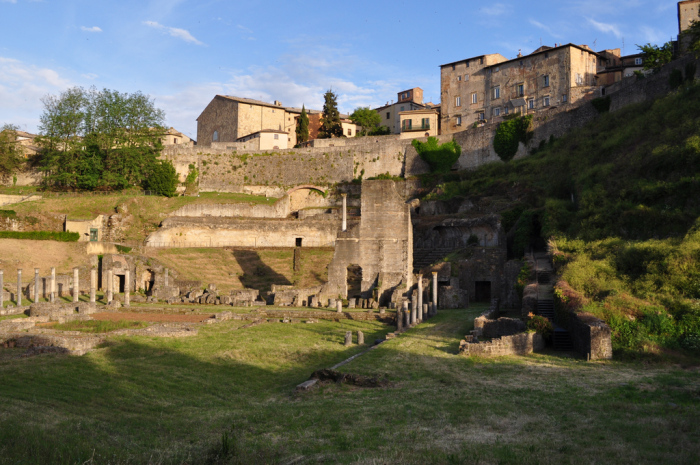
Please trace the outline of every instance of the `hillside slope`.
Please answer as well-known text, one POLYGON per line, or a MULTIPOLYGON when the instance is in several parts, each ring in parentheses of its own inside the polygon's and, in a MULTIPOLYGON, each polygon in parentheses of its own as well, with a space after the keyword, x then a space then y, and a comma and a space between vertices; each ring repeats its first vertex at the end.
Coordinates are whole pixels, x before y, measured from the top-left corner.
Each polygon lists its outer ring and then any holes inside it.
POLYGON ((612 114, 605 114, 587 126, 559 140, 551 140, 525 159, 488 165, 474 171, 448 175, 427 197, 432 199, 502 197, 507 208, 501 211, 504 225, 513 238, 511 251, 518 256, 539 237, 551 241, 561 276, 580 295, 584 310, 600 316, 610 324, 614 333, 614 348, 619 352, 637 353, 679 349, 700 353, 700 84, 686 86, 662 99, 628 107, 612 114))

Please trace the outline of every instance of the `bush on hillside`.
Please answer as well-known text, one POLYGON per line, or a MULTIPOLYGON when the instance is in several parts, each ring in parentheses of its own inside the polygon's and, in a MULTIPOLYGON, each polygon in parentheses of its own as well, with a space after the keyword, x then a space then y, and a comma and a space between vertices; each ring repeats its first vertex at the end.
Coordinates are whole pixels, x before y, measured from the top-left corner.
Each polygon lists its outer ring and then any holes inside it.
POLYGON ((597 111, 599 113, 605 113, 609 112, 610 107, 611 103, 611 98, 608 96, 604 97, 600 97, 592 100, 591 103, 597 111))
POLYGON ((541 335, 545 341, 550 341, 552 337, 554 330, 552 323, 546 318, 542 316, 529 313, 526 325, 529 330, 534 331, 541 335))
POLYGON ((178 177, 175 168, 169 160, 157 160, 154 164, 145 184, 146 189, 167 197, 173 197, 176 193, 178 182, 178 177))
POLYGON ((70 232, 37 231, 0 231, 0 239, 14 239, 37 240, 50 240, 64 242, 74 242, 78 241, 80 237, 80 233, 70 232))
POLYGON ((669 77, 669 84, 671 88, 675 90, 676 89, 682 85, 684 80, 683 77, 683 73, 678 69, 673 69, 669 77))
POLYGON ((526 143, 533 134, 529 131, 532 119, 532 115, 527 116, 517 117, 508 119, 500 123, 496 131, 493 144, 496 152, 503 161, 509 161, 516 155, 520 143, 526 143))
POLYGON ((415 139, 411 143, 421 158, 429 165, 432 173, 448 172, 453 165, 457 162, 461 153, 461 147, 453 140, 439 145, 437 138, 430 136, 426 142, 422 142, 415 139))

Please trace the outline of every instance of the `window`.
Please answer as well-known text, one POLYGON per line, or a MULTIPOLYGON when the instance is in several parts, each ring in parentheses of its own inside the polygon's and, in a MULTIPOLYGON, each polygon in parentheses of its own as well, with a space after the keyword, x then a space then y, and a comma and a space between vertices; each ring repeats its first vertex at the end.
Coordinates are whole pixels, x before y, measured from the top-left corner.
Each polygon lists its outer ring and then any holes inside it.
POLYGON ((519 62, 519 66, 522 66, 520 67, 524 66, 524 64, 523 60, 520 60, 519 62))
POLYGON ((524 84, 517 84, 516 87, 516 92, 518 96, 524 96, 524 84))
POLYGON ((496 67, 494 70, 494 72, 499 72, 500 68, 501 67, 496 67))
POLYGON ((548 58, 549 58, 549 53, 547 52, 545 52, 545 57, 544 55, 545 59, 548 58))
POLYGON ((455 106, 459 107, 460 105, 461 107, 461 97, 459 96, 457 96, 455 100, 455 106))
POLYGON ((467 60, 466 65, 467 68, 470 67, 470 62, 468 61, 467 60))
POLYGON ((411 130, 412 128, 412 120, 408 119, 409 120, 403 120, 402 123, 402 129, 405 130, 411 130))
POLYGON ((543 105, 546 107, 550 106, 550 98, 549 96, 545 96, 543 100, 543 105))
POLYGON ((457 126, 461 126, 462 122, 462 117, 458 115, 457 117, 456 115, 456 124, 457 126))
POLYGON ((401 106, 400 109, 401 112, 405 111, 405 107, 403 106, 401 106))
POLYGON ((464 77, 464 81, 469 81, 469 74, 465 74, 464 77))
POLYGON ((352 129, 348 129, 348 135, 351 136, 352 136, 352 129))
POLYGON ((635 58, 634 60, 634 64, 637 65, 642 65, 643 61, 642 58, 635 58))
POLYGON ((277 140, 279 139, 279 134, 274 134, 274 139, 277 140))
POLYGON ((214 131, 212 138, 213 143, 214 142, 218 142, 219 140, 219 135, 218 131, 214 131))
POLYGON ((504 107, 504 115, 508 115, 509 113, 509 109, 506 105, 506 107, 504 107))
POLYGON ((494 111, 494 116, 498 117, 498 115, 499 117, 501 112, 500 108, 495 108, 494 111))
POLYGON ((484 112, 479 112, 478 115, 478 119, 479 121, 483 121, 485 120, 485 116, 484 112))
POLYGON ((479 62, 482 66, 484 63, 484 59, 483 57, 479 59, 479 62))
POLYGON ((583 77, 580 73, 576 73, 576 84, 579 86, 583 85, 583 77))
POLYGON ((549 87, 550 85, 550 77, 549 75, 545 75, 544 78, 544 87, 549 87))
POLYGON ((566 103, 567 101, 567 96, 568 95, 564 94, 562 96, 562 102, 566 103))
POLYGON ((462 80, 462 76, 460 74, 458 77, 457 75, 457 80, 460 81, 462 80))
POLYGON ((529 99, 528 102, 528 108, 530 109, 534 109, 535 105, 534 104, 534 99, 529 99))
POLYGON ((386 118, 387 120, 390 119, 390 112, 387 112, 386 114, 386 118))
POLYGON ((495 99, 499 99, 500 97, 500 86, 498 86, 493 89, 493 98, 495 99))
POLYGON ((452 70, 455 70, 455 64, 452 64, 452 70))
POLYGON ((176 138, 172 139, 174 140, 174 144, 178 144, 178 139, 176 138))
POLYGON ((476 104, 478 101, 477 93, 473 93, 472 96, 472 104, 476 104))
POLYGON ((275 111, 276 110, 272 109, 272 113, 275 113, 275 111))
POLYGON ((90 240, 91 242, 95 242, 98 241, 98 229, 92 228, 90 230, 90 240))

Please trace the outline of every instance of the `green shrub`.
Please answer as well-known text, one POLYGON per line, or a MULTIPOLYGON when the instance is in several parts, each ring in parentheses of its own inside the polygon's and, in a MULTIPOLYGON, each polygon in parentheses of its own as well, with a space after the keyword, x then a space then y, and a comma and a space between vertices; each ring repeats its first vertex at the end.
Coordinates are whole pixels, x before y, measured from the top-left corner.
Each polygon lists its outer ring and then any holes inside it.
POLYGON ((671 88, 672 89, 676 89, 682 85, 683 81, 683 75, 680 69, 673 69, 670 74, 669 79, 669 84, 671 88))
POLYGON ((16 212, 13 210, 0 210, 0 216, 10 218, 15 218, 16 216, 16 212))
POLYGON ((80 233, 70 232, 37 231, 22 232, 16 231, 0 231, 0 239, 13 239, 36 240, 50 240, 64 242, 77 242, 80 237, 80 233))
POLYGON ((175 168, 169 160, 158 160, 154 165, 146 181, 146 189, 167 197, 175 196, 178 182, 178 177, 175 168))
POLYGON ((604 97, 600 97, 592 100, 591 103, 597 111, 599 113, 605 113, 609 112, 611 102, 611 98, 608 96, 604 97))
POLYGON ((399 176, 394 176, 389 173, 390 172, 387 172, 380 174, 377 176, 368 178, 368 180, 385 180, 400 181, 404 181, 405 179, 399 176))
POLYGON ((453 140, 442 144, 438 144, 438 138, 430 136, 426 142, 423 142, 413 139, 412 144, 421 158, 429 165, 432 173, 443 172, 448 172, 457 161, 461 153, 461 147, 453 140))
POLYGON ((520 299, 522 300, 524 291, 524 287, 525 288, 529 282, 532 269, 529 264, 530 263, 525 262, 522 267, 516 279, 515 289, 518 294, 520 299))
POLYGON ((552 323, 546 318, 542 316, 530 314, 527 321, 527 328, 538 333, 547 341, 551 340, 553 333, 554 329, 552 323))
POLYGON ((510 160, 516 155, 520 143, 525 143, 531 138, 532 134, 529 130, 532 119, 532 115, 517 117, 501 122, 498 127, 493 141, 494 149, 501 159, 506 162, 510 160))
POLYGON ((119 253, 123 253, 124 254, 129 253, 132 249, 131 247, 120 245, 117 244, 116 247, 119 253))

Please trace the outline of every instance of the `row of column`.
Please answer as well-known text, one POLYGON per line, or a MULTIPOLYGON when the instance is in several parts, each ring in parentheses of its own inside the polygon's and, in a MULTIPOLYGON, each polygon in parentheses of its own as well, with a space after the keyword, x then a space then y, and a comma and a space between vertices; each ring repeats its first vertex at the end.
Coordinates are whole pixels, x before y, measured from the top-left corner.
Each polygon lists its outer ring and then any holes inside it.
POLYGON ((418 283, 418 288, 415 296, 410 301, 411 308, 409 310, 409 301, 403 301, 403 309, 397 309, 397 325, 399 332, 405 327, 425 321, 431 316, 437 314, 437 300, 438 294, 437 290, 438 272, 432 272, 432 303, 423 303, 423 283, 422 276, 419 276, 418 283))
MULTIPOLYGON (((79 269, 74 267, 73 274, 73 290, 72 295, 74 304, 79 301, 79 269)), ((91 272, 90 295, 90 303, 96 303, 97 270, 92 268, 91 272)), ((53 304, 56 299, 56 273, 54 267, 51 267, 51 274, 49 296, 48 300, 53 304)), ((107 273, 106 299, 108 304, 113 301, 113 274, 110 269, 107 273)), ((16 300, 17 306, 22 306, 22 269, 17 269, 17 287, 16 300)), ((125 270, 125 282, 124 303, 125 307, 130 305, 130 270, 125 270)), ((40 293, 39 282, 40 282, 39 269, 35 267, 34 302, 38 302, 40 293)), ((4 304, 4 271, 0 269, 0 309, 4 304)), ((167 269, 166 271, 166 283, 167 281, 167 269)))

